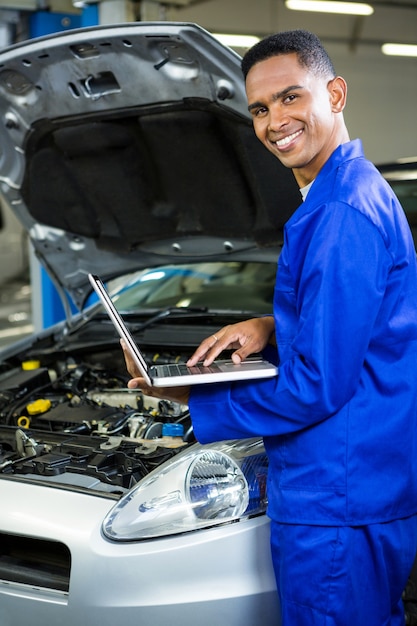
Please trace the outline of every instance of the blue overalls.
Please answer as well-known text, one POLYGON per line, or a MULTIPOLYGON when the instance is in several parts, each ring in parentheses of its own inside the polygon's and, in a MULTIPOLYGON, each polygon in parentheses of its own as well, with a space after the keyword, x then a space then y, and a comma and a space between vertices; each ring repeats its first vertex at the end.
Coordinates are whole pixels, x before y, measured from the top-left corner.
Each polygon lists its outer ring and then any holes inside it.
POLYGON ((341 626, 392 626, 402 623, 400 596, 415 556, 417 541, 417 327, 417 268, 413 240, 403 211, 390 188, 370 162, 365 159, 359 139, 339 146, 319 173, 303 203, 286 224, 283 249, 279 259, 274 299, 274 316, 278 350, 268 346, 265 353, 280 363, 278 379, 223 385, 211 385, 192 388, 190 409, 196 435, 201 442, 263 435, 270 462, 268 482, 268 513, 272 521, 271 543, 284 626, 334 625, 341 626), (383 613, 375 614, 375 607, 384 605, 383 613), (365 585, 366 593, 359 593, 359 585, 365 585))

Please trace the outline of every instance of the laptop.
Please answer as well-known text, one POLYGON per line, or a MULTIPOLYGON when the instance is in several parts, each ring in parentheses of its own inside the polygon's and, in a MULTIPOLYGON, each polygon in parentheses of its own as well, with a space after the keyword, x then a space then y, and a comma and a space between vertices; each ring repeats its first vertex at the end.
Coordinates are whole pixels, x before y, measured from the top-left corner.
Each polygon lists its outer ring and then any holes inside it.
POLYGON ((235 365, 232 360, 216 360, 211 365, 206 367, 200 364, 190 367, 182 363, 175 363, 148 366, 143 354, 131 335, 110 297, 101 279, 95 275, 89 273, 88 277, 92 286, 106 310, 119 335, 124 341, 141 375, 150 386, 163 387, 200 384, 266 378, 277 376, 278 368, 273 364, 262 358, 251 358, 235 365))

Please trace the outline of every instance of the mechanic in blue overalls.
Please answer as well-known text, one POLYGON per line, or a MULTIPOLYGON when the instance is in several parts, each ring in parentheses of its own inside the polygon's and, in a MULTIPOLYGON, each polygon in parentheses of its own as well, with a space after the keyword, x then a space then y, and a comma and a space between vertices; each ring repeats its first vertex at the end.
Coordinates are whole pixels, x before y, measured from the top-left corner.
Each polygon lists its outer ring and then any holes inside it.
MULTIPOLYGON (((335 74, 333 65, 317 37, 304 31, 290 31, 268 37, 249 50, 242 62, 249 107, 257 137, 282 163, 293 170, 304 200, 286 224, 283 249, 278 264, 273 315, 225 327, 203 342, 188 363, 203 359, 209 364, 223 349, 232 348, 236 362, 260 350, 280 364, 277 379, 166 390, 149 389, 139 377, 129 382, 129 386, 189 403, 195 434, 200 442, 263 435, 270 462, 268 492, 272 553, 281 605, 283 626, 404 626, 404 614, 401 598, 417 549, 417 270, 413 240, 403 211, 390 188, 364 154, 359 140, 350 141, 343 117, 347 90, 345 80, 335 74)), ((129 372, 135 377, 134 367, 126 354, 129 372)))

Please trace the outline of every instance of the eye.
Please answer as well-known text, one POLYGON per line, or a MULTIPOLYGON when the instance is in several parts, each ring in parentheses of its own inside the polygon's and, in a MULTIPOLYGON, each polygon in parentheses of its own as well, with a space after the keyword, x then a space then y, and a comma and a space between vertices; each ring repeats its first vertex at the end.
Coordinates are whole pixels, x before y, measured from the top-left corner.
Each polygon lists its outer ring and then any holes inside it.
POLYGON ((251 112, 253 117, 259 118, 267 114, 268 110, 266 107, 257 107, 257 108, 252 110, 251 112))
POLYGON ((296 100, 297 96, 296 94, 289 94, 283 99, 283 103, 286 104, 292 103, 292 102, 296 100))

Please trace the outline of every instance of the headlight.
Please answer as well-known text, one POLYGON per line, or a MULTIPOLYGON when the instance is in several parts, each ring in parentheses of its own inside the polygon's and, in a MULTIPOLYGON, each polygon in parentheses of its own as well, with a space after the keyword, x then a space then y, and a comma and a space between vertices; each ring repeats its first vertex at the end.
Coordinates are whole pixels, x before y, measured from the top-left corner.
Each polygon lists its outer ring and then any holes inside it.
POLYGON ((205 446, 197 444, 155 470, 118 501, 103 521, 103 532, 110 539, 123 541, 153 538, 191 531, 265 512, 266 508, 266 478, 268 462, 262 443, 259 439, 218 443, 205 446))

